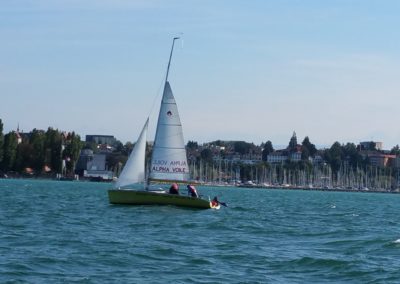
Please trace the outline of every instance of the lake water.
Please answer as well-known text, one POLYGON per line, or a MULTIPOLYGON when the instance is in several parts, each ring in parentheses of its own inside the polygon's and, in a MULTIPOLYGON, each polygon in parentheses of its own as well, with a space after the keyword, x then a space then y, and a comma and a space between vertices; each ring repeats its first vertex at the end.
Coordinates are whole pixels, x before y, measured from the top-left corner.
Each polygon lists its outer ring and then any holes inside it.
POLYGON ((197 188, 202 195, 218 195, 220 200, 228 203, 229 207, 218 210, 196 210, 179 208, 171 206, 122 206, 109 204, 107 194, 108 184, 84 182, 68 182, 25 180, 0 180, 0 283, 311 283, 400 283, 400 195, 390 194, 305 191, 228 188, 197 188))

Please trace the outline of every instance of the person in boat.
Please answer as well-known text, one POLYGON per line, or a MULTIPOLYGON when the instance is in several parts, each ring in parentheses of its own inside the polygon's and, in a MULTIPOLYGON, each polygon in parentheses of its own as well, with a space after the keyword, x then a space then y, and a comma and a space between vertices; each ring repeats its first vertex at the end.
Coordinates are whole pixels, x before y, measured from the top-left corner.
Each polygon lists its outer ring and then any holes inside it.
POLYGON ((224 202, 219 201, 216 195, 212 200, 211 203, 213 207, 217 207, 218 205, 222 205, 226 207, 228 207, 228 205, 224 202))
POLYGON ((194 186, 189 184, 188 186, 187 184, 188 194, 189 195, 192 197, 198 198, 199 197, 196 189, 194 186))
POLYGON ((169 190, 169 194, 178 194, 179 196, 179 187, 177 183, 173 183, 170 188, 169 190))
POLYGON ((216 195, 212 200, 211 203, 213 207, 215 207, 219 205, 219 202, 216 195))

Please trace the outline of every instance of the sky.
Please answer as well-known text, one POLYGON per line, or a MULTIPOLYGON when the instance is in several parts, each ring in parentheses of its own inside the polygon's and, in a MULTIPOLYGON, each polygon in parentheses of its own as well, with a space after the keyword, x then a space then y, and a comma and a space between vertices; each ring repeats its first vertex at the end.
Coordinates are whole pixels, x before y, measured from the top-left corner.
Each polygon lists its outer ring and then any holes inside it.
POLYGON ((164 79, 173 37, 180 36, 181 40, 176 42, 169 76, 169 80, 178 105, 185 139, 202 143, 218 140, 241 140, 258 144, 270 140, 275 145, 287 145, 294 130, 300 143, 306 135, 315 145, 329 146, 336 142, 382 141, 386 150, 400 143, 400 79, 400 18, 398 14, 400 1, 378 0, 241 0, 85 0, 2 0, 0 7, 0 114, 6 133, 18 127, 24 132, 51 127, 64 131, 74 131, 84 138, 88 134, 113 135, 122 142, 135 141, 147 117, 150 116, 149 140, 153 140, 164 79))

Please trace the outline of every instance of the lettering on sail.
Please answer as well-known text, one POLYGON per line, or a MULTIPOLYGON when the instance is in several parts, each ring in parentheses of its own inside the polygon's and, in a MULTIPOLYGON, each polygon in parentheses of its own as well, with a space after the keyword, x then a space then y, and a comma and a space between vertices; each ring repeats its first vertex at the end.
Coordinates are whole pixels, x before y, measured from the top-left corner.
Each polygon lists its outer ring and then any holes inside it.
POLYGON ((169 173, 170 171, 169 167, 167 165, 167 161, 165 160, 153 160, 152 165, 152 171, 154 172, 158 172, 169 173))
POLYGON ((186 169, 187 165, 186 161, 171 161, 170 164, 171 167, 172 165, 172 171, 175 173, 186 173, 186 169))
POLYGON ((151 163, 154 165, 166 166, 167 165, 167 161, 165 160, 155 160, 151 163))
POLYGON ((187 162, 185 161, 180 161, 178 160, 174 161, 170 161, 168 166, 168 162, 165 160, 154 160, 153 163, 152 170, 153 172, 157 172, 170 173, 170 172, 175 173, 187 173, 187 162))
POLYGON ((186 161, 171 161, 170 164, 170 166, 175 166, 186 167, 186 161))
POLYGON ((162 172, 169 173, 170 171, 171 170, 167 167, 157 166, 153 166, 152 169, 153 172, 162 172))

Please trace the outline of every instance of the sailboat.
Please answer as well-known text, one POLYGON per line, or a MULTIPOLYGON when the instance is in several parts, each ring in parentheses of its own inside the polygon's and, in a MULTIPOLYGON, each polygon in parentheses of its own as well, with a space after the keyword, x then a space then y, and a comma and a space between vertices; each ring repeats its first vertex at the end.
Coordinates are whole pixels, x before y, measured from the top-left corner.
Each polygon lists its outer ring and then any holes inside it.
POLYGON ((187 160, 182 128, 177 106, 173 93, 168 80, 168 75, 175 41, 179 38, 174 38, 169 59, 161 104, 159 114, 150 167, 148 176, 146 176, 145 155, 148 125, 150 120, 147 119, 136 143, 118 179, 114 184, 112 189, 108 191, 109 201, 113 204, 150 205, 171 205, 204 209, 219 208, 219 203, 213 200, 174 194, 170 194, 163 190, 154 190, 151 186, 155 183, 187 183, 189 179, 189 166, 187 160))

